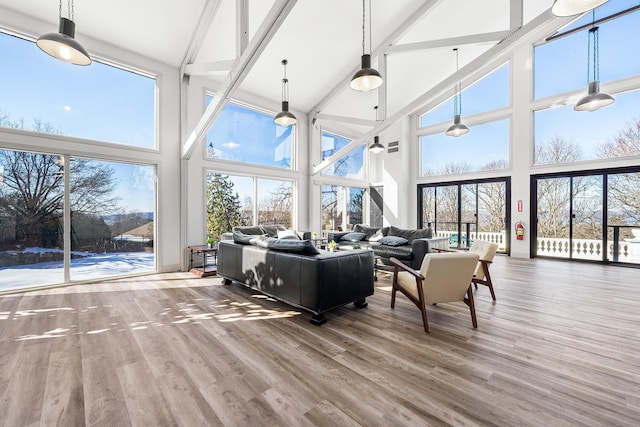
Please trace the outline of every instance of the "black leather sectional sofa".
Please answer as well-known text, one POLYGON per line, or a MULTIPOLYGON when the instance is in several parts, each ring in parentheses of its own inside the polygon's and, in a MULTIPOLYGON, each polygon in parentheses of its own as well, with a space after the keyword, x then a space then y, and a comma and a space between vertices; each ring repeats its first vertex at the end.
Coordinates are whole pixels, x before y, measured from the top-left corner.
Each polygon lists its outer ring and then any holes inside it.
POLYGON ((233 233, 233 240, 222 240, 219 244, 217 256, 217 274, 223 277, 225 284, 237 282, 293 306, 313 313, 311 323, 320 325, 326 322, 325 313, 334 309, 353 302, 356 307, 363 308, 367 306, 366 298, 374 293, 373 253, 368 250, 341 251, 333 253, 316 249, 310 240, 278 239, 262 233, 259 227, 237 227, 233 233))

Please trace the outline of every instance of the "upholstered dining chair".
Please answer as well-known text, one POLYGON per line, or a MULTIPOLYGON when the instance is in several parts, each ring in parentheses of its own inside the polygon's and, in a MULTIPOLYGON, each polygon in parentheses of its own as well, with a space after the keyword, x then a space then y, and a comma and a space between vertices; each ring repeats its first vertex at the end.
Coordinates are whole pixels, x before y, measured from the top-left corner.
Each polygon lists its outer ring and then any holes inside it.
POLYGON ((457 252, 455 253, 428 253, 424 258, 420 270, 416 271, 395 258, 389 258, 394 265, 392 288, 391 308, 395 307, 396 292, 399 291, 403 294, 419 308, 422 314, 423 323, 425 332, 429 332, 426 308, 426 304, 432 304, 461 301, 469 306, 473 327, 477 329, 477 324, 471 280, 479 259, 478 253, 457 252))

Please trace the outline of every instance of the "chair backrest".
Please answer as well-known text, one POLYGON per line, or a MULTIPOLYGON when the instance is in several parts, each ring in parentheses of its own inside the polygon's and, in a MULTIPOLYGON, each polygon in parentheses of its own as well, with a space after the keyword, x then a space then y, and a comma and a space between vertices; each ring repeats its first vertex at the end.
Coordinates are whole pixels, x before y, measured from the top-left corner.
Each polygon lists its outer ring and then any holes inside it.
MULTIPOLYGON (((469 252, 478 254, 480 260, 492 262, 494 258, 498 248, 497 244, 479 240, 475 240, 471 247, 469 248, 469 252)), ((480 262, 478 262, 476 268, 474 272, 474 276, 479 279, 483 280, 485 277, 484 271, 480 262)))
POLYGON ((420 272, 425 278, 423 281, 423 287, 426 303, 432 303, 458 301, 463 300, 471 282, 474 270, 478 263, 479 257, 477 253, 459 252, 454 253, 428 253, 423 260, 421 267, 420 272))

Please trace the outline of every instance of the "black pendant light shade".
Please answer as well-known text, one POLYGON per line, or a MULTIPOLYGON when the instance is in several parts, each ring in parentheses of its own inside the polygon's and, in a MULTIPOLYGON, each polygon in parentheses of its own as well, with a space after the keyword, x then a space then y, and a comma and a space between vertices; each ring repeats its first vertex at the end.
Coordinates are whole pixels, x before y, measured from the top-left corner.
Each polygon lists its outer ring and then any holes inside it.
MULTIPOLYGON (((470 132, 469 128, 461 122, 462 99, 461 90, 461 84, 459 81, 456 85, 456 88, 454 98, 454 123, 446 130, 445 134, 448 136, 458 137, 467 133, 470 132)), ((454 47, 454 51, 456 55, 456 73, 459 69, 458 56, 458 49, 454 47)))
POLYGON ((296 116, 289 112, 288 91, 288 80, 286 77, 286 66, 288 62, 285 58, 281 62, 284 68, 284 77, 282 80, 282 111, 275 116, 274 121, 278 125, 286 127, 297 123, 296 116))
POLYGON ((363 54, 361 61, 361 69, 355 73, 351 80, 350 87, 355 90, 366 92, 377 88, 381 86, 383 82, 382 76, 380 74, 377 70, 371 67, 371 56, 368 54, 363 54))
POLYGON ((379 136, 376 135, 374 138, 374 143, 369 147, 369 151, 375 154, 381 153, 385 149, 383 145, 379 142, 379 136))
MULTIPOLYGON (((366 8, 365 0, 363 0, 363 9, 362 42, 362 46, 361 69, 354 74, 350 83, 351 88, 358 91, 365 92, 375 89, 381 86, 383 82, 383 78, 378 71, 371 67, 371 55, 365 53, 365 48, 366 8)), ((371 50, 371 1, 369 0, 369 47, 371 50)))
POLYGON ((562 17, 567 16, 571 16, 586 12, 599 6, 607 2, 609 0, 556 0, 552 7, 552 12, 554 15, 562 17))
MULTIPOLYGON (((588 34, 589 38, 588 49, 589 60, 587 65, 588 81, 588 94, 584 97, 574 106, 574 110, 579 111, 595 111, 605 106, 612 104, 615 100, 611 95, 600 92, 599 71, 599 35, 598 33, 599 27, 595 26, 589 30, 588 34), (593 60, 593 74, 591 75, 590 65, 593 60), (590 48, 593 41, 593 49, 590 48)), ((593 20, 595 23, 595 12, 593 20)))
MULTIPOLYGON (((89 55, 82 45, 75 40, 75 24, 72 19, 65 18, 60 16, 59 21, 59 33, 48 33, 41 36, 36 42, 37 46, 46 53, 56 58, 68 63, 85 66, 91 64, 91 59, 89 55)), ((70 13, 73 14, 73 3, 71 3, 70 9, 70 13)), ((60 14, 62 9, 62 3, 60 3, 60 14)))

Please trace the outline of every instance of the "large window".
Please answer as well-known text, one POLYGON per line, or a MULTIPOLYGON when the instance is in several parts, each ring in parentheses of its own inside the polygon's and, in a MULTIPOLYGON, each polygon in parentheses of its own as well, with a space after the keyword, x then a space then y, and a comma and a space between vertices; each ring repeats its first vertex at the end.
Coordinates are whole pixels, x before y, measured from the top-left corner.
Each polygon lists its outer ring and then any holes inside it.
POLYGON ((5 150, 0 150, 0 289, 17 288, 99 278, 123 274, 155 271, 154 238, 155 168, 151 166, 107 162, 52 154, 5 150), (64 210, 64 197, 68 192, 70 200, 70 212, 64 210), (64 229, 65 215, 70 215, 70 229, 64 229), (64 179, 69 171, 69 187, 65 189, 64 179), (65 267, 65 254, 69 255, 70 265, 65 267), (69 239, 71 246, 65 246, 65 237, 69 239))
POLYGON ((509 164, 509 120, 505 119, 474 126, 471 132, 459 138, 453 138, 441 133, 433 134, 421 137, 421 176, 428 176, 454 174, 485 170, 505 169, 509 164))
POLYGON ((65 135, 152 149, 156 147, 155 138, 155 78, 128 71, 95 61, 88 67, 72 66, 43 53, 30 41, 0 33, 0 55, 4 58, 11 58, 11 62, 0 68, 0 126, 53 134, 65 135))
MULTIPOLYGON (((609 93, 616 99, 613 104, 592 112, 575 111, 572 105, 556 108, 558 98, 567 97, 567 92, 582 89, 587 95, 587 52, 588 28, 561 38, 554 39, 535 48, 535 94, 536 98, 549 97, 537 102, 535 114, 535 153, 534 164, 565 164, 580 161, 636 156, 640 155, 640 89, 640 65, 629 52, 640 46, 640 27, 636 23, 640 17, 640 10, 604 22, 599 25, 600 83, 627 78, 625 93, 609 93)), ((599 19, 625 8, 623 3, 637 3, 620 1, 607 3, 595 11, 595 18, 599 19)), ((590 14, 580 21, 588 24, 592 18, 590 14)))
MULTIPOLYGON (((294 157, 293 159, 295 126, 282 127, 274 123, 274 116, 239 104, 230 102, 225 107, 207 133, 206 140, 207 147, 206 154, 208 158, 238 162, 264 166, 290 169, 294 169, 294 157)), ((207 105, 212 99, 209 95, 207 99, 207 105)))
POLYGON ((278 224, 291 229, 294 225, 294 181, 271 179, 254 176, 244 176, 223 174, 210 171, 207 175, 207 235, 218 239, 223 233, 231 231, 234 226, 245 225, 278 224))
POLYGON ((438 107, 420 116, 420 127, 418 131, 420 148, 420 176, 442 176, 460 174, 485 170, 497 170, 510 168, 510 118, 508 107, 510 107, 510 78, 509 63, 506 63, 462 92, 464 106, 462 110, 463 120, 470 128, 471 132, 456 138, 445 135, 446 130, 453 122, 453 98, 438 107), (469 125, 468 119, 471 114, 474 118, 475 125, 469 125), (487 116, 493 111, 492 117, 487 116), (497 113, 496 110, 505 110, 497 113))
MULTIPOLYGON (((340 158, 322 171, 322 175, 344 177, 363 180, 365 176, 364 158, 365 146, 363 145, 354 149, 340 158)), ((325 160, 350 143, 350 139, 323 131, 321 137, 322 160, 325 160)))
POLYGON ((366 190, 362 188, 356 188, 328 185, 321 186, 322 196, 322 227, 324 231, 335 230, 351 230, 355 224, 363 224, 364 203, 366 190))

